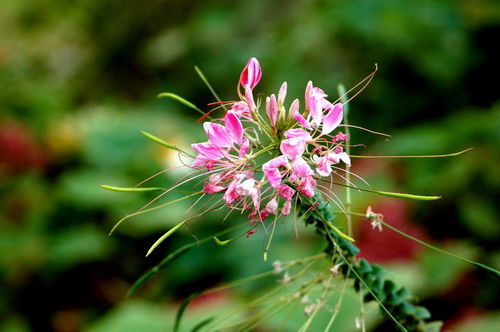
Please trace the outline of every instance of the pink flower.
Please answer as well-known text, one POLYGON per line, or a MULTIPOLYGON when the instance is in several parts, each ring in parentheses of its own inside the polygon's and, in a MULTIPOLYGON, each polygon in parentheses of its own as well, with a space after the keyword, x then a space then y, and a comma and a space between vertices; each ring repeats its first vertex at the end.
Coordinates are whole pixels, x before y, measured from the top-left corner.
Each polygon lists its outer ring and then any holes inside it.
POLYGON ((309 110, 312 121, 317 128, 319 126, 323 117, 322 111, 326 106, 331 104, 324 98, 328 96, 318 87, 313 87, 312 81, 309 81, 306 87, 305 97, 306 109, 309 110))
POLYGON ((276 98, 274 94, 272 94, 271 97, 267 97, 266 100, 266 112, 270 121, 271 127, 275 128, 276 124, 278 115, 278 104, 276 100, 276 98))
POLYGON ((350 136, 341 132, 339 132, 333 137, 332 141, 335 142, 344 141, 350 136))
POLYGON ((242 72, 240 76, 240 84, 244 87, 249 86, 251 90, 258 84, 261 78, 262 74, 261 68, 258 60, 253 56, 248 62, 242 72))

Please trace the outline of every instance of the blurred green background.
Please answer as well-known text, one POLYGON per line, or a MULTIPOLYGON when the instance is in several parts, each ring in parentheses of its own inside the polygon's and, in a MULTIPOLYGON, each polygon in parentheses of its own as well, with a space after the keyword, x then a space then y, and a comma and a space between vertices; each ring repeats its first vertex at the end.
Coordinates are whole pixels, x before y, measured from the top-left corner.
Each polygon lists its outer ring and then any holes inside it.
MULTIPOLYGON (((437 202, 415 203, 355 194, 355 210, 364 211, 368 205, 385 214, 386 221, 446 249, 500 269, 499 181, 500 105, 498 97, 500 6, 495 0, 338 0, 239 1, 97 0, 1 0, 0 11, 0 332, 48 331, 169 331, 179 302, 194 291, 270 269, 272 264, 261 261, 267 234, 257 234, 222 247, 211 243, 182 257, 133 296, 125 299, 126 291, 140 275, 178 247, 237 221, 222 223, 219 215, 192 222, 146 259, 144 254, 157 237, 182 218, 191 201, 128 220, 111 238, 106 235, 116 221, 148 202, 155 195, 110 193, 100 189, 99 184, 130 186, 177 162, 177 156, 150 142, 138 132, 143 129, 182 147, 205 139, 197 114, 169 100, 154 98, 162 91, 176 92, 206 110, 214 99, 193 69, 194 64, 201 68, 223 100, 234 100, 240 71, 251 56, 259 58, 264 76, 256 91, 267 94, 276 93, 283 79, 288 82, 290 96, 301 97, 308 79, 334 97, 338 82, 352 87, 378 65, 380 70, 371 85, 350 104, 350 123, 393 135, 390 141, 358 131, 352 131, 353 142, 367 145, 354 151, 358 154, 440 154, 474 147, 473 151, 457 158, 424 160, 355 160, 354 169, 376 188, 445 196, 437 202)), ((363 256, 390 267, 397 279, 411 288, 446 329, 457 331, 494 331, 500 329, 499 282, 472 267, 433 253, 386 231, 376 234, 360 219, 355 221, 363 256)), ((297 239, 289 223, 280 229, 271 251, 271 261, 299 258, 322 248, 315 235, 306 231, 297 239)), ((200 301, 187 311, 187 326, 213 310, 239 304, 263 284, 253 284, 200 301)), ((335 331, 355 331, 357 297, 351 294, 339 320, 335 331)), ((156 178, 153 184, 167 186, 185 174, 175 171, 156 178)), ((391 331, 380 316, 370 318, 371 331, 391 331)), ((306 318, 300 310, 285 331, 295 331, 306 318)), ((273 322, 268 322, 258 331, 274 331, 273 322)))

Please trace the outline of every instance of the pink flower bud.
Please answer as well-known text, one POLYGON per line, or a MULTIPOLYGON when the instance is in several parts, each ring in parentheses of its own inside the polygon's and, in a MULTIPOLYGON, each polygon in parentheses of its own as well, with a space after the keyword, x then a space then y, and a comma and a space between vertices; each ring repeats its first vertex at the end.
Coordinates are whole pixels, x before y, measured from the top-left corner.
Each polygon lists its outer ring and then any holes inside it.
POLYGON ((240 84, 244 87, 249 86, 251 90, 258 84, 261 78, 262 74, 261 68, 258 60, 253 56, 248 62, 242 72, 240 76, 240 84))
POLYGON ((278 115, 278 104, 276 100, 276 98, 274 94, 272 94, 271 97, 267 97, 266 100, 266 112, 270 121, 271 126, 274 128, 276 125, 276 123, 278 115))
POLYGON ((278 96, 278 105, 281 106, 284 104, 284 101, 286 97, 287 91, 287 82, 283 82, 283 83, 280 88, 278 96))

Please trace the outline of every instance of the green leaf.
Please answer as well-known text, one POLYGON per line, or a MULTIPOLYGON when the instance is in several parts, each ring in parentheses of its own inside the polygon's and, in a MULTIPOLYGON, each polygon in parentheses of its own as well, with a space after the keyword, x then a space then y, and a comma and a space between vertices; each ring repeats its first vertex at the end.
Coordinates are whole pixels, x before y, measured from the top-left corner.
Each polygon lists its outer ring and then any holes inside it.
MULTIPOLYGON (((211 239, 214 236, 209 236, 200 240, 184 245, 168 255, 157 265, 138 279, 132 286, 128 292, 126 296, 131 296, 134 292, 146 282, 165 268, 175 261, 175 260, 183 255, 193 248, 199 246, 204 243, 211 239)), ((218 236, 231 232, 244 226, 247 224, 240 224, 224 230, 215 235, 218 236)))
POLYGON ((428 196, 411 194, 401 193, 390 192, 380 191, 371 191, 373 192, 384 196, 400 198, 415 200, 436 200, 441 198, 441 196, 428 196))
POLYGON ((217 244, 221 246, 223 246, 231 242, 232 240, 233 239, 223 240, 218 239, 216 236, 214 237, 213 238, 216 243, 217 244))
POLYGON ((158 273, 159 273, 161 269, 165 268, 178 258, 185 254, 195 246, 199 243, 191 243, 181 247, 168 255, 168 256, 164 258, 161 262, 139 278, 131 287, 127 293, 127 297, 129 297, 139 288, 146 282, 158 273))
POLYGON ((201 294, 201 292, 197 292, 192 294, 187 298, 183 301, 178 310, 177 313, 175 320, 173 331, 176 332, 178 331, 183 314, 186 308, 192 300, 193 300, 201 294))
POLYGON ((183 98, 173 93, 167 92, 163 92, 165 93, 161 93, 156 97, 161 98, 169 98, 173 99, 182 104, 204 115, 205 115, 205 112, 204 112, 196 106, 190 102, 183 98))
POLYGON ((147 132, 143 131, 140 132, 149 139, 156 143, 173 150, 180 152, 189 156, 193 156, 192 155, 184 151, 175 145, 168 143, 157 137, 147 132))
POLYGON ((186 219, 184 220, 173 227, 157 240, 151 247, 148 251, 146 255, 146 257, 150 255, 158 245, 159 245, 171 235, 186 223, 188 219, 186 219))
POLYGON ((440 332, 443 325, 443 322, 439 321, 435 321, 433 322, 431 322, 426 324, 425 323, 424 332, 440 332))
POLYGON ((196 332, 200 330, 200 329, 208 324, 214 320, 214 317, 210 317, 202 321, 196 325, 191 329, 191 332, 196 332))
POLYGON ((331 182, 334 184, 354 189, 361 191, 373 193, 385 196, 392 197, 408 199, 417 200, 436 200, 441 198, 441 196, 431 196, 419 195, 403 193, 388 192, 384 191, 374 190, 357 187, 352 186, 344 184, 345 183, 335 182, 331 182))
POLYGON ((101 188, 104 189, 112 191, 121 192, 144 192, 159 191, 163 191, 166 189, 159 187, 119 187, 107 185, 100 185, 101 188))
POLYGON ((430 312, 424 307, 420 306, 418 306, 417 308, 416 306, 416 311, 415 316, 420 319, 423 320, 429 319, 431 316, 430 312))

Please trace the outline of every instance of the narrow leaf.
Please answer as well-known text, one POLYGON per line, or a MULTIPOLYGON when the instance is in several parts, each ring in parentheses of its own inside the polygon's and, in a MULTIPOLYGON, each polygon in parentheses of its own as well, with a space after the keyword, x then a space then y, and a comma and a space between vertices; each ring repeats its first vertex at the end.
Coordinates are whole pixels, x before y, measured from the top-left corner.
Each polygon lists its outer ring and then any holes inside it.
POLYGON ((419 195, 403 193, 399 193, 382 191, 368 189, 347 185, 343 183, 337 182, 333 182, 331 183, 365 192, 367 192, 374 193, 385 196, 392 197, 408 199, 417 200, 436 200, 441 198, 441 196, 431 196, 419 195))
POLYGON ((418 195, 402 193, 389 192, 379 191, 372 191, 375 193, 386 196, 391 197, 402 198, 406 199, 419 200, 436 200, 441 198, 441 196, 430 196, 418 195))
POLYGON ((168 148, 182 153, 192 157, 192 155, 184 151, 175 145, 168 143, 157 137, 145 131, 141 131, 142 134, 149 139, 156 143, 168 148))
POLYGON ((217 244, 221 246, 223 246, 231 242, 234 239, 222 240, 218 239, 216 236, 214 237, 213 238, 216 243, 217 244))
POLYGON ((158 245, 159 245, 166 239, 181 227, 186 223, 188 219, 185 219, 185 220, 179 223, 173 227, 157 240, 151 247, 148 251, 146 255, 146 257, 150 255, 158 245))
POLYGON ((212 87, 203 73, 197 66, 194 66, 194 68, 197 73, 208 88, 214 96, 216 99, 216 100, 220 102, 221 100, 215 91, 212 87))
POLYGON ((383 226, 388 228, 395 232, 416 242, 428 248, 438 252, 478 267, 493 275, 498 279, 500 279, 500 272, 493 268, 485 265, 454 254, 452 253, 434 246, 405 233, 381 220, 379 220, 383 226))
POLYGON ((134 216, 153 211, 172 204, 182 201, 199 194, 202 193, 201 190, 200 192, 196 192, 192 194, 187 195, 178 199, 156 206, 151 208, 138 211, 139 212, 132 213, 124 217, 117 222, 110 231, 108 235, 110 235, 126 220, 134 216))
POLYGON ((192 332, 196 332, 198 331, 205 326, 210 323, 214 320, 214 317, 210 317, 202 321, 196 325, 195 325, 191 331, 192 332))
POLYGON ((163 191, 166 189, 159 187, 119 187, 107 185, 100 185, 101 188, 104 189, 112 191, 121 192, 144 192, 159 191, 163 191))
POLYGON ((139 288, 146 282, 158 273, 162 269, 166 267, 171 264, 175 260, 183 255, 193 248, 198 243, 191 243, 183 246, 171 253, 165 258, 161 262, 139 278, 131 287, 127 293, 127 297, 129 297, 139 288))
POLYGON ((173 93, 167 92, 163 92, 165 93, 161 93, 156 97, 161 98, 169 98, 173 99, 182 104, 204 115, 205 115, 205 112, 204 112, 199 108, 190 102, 183 98, 173 93))
POLYGON ((197 292, 192 294, 187 298, 183 301, 178 310, 177 313, 175 320, 173 331, 176 332, 179 330, 180 322, 182 318, 184 312, 189 303, 201 294, 201 292, 197 292))
POLYGON ((373 156, 357 155, 350 155, 351 158, 357 158, 378 159, 390 159, 411 158, 443 158, 457 156, 468 152, 474 149, 472 147, 458 152, 448 154, 432 155, 399 155, 401 156, 395 155, 377 155, 373 156))
POLYGON ((326 224, 338 235, 343 238, 349 241, 354 242, 355 242, 355 240, 349 236, 340 231, 340 230, 331 223, 327 221, 326 220, 326 224))
MULTIPOLYGON (((204 243, 212 239, 214 236, 209 236, 202 239, 185 245, 179 248, 173 252, 169 254, 158 264, 146 273, 141 276, 132 286, 128 292, 126 296, 130 296, 139 288, 146 282, 172 263, 178 258, 186 253, 193 248, 199 246, 204 243)), ((218 236, 231 232, 244 226, 247 224, 240 224, 224 230, 215 235, 218 236)))

